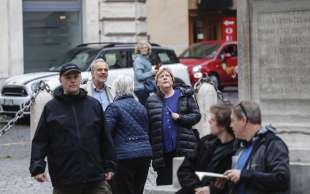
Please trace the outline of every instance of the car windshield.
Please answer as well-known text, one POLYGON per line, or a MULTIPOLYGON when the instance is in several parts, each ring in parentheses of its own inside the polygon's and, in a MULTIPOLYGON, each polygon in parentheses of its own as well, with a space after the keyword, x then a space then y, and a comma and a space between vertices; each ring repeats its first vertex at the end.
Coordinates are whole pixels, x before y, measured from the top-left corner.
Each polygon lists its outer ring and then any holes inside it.
POLYGON ((211 58, 215 57, 217 51, 220 47, 220 44, 196 44, 198 45, 193 45, 193 46, 185 50, 180 56, 180 58, 211 58))
POLYGON ((96 56, 98 52, 98 50, 96 49, 86 48, 88 49, 82 48, 76 48, 78 49, 73 49, 66 53, 56 64, 49 68, 49 71, 60 71, 62 65, 69 63, 73 63, 77 65, 82 71, 86 71, 88 68, 90 64, 94 59, 96 56))

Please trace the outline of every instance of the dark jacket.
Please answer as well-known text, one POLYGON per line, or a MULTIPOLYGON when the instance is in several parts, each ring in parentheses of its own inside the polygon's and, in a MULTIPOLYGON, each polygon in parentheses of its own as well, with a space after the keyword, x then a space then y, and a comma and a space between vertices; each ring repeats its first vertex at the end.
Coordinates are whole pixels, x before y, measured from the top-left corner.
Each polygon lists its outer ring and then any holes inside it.
POLYGON ((113 103, 108 106, 105 113, 106 121, 106 128, 111 134, 116 151, 116 155, 118 160, 123 159, 130 159, 140 157, 152 157, 152 151, 148 135, 149 129, 147 112, 144 106, 135 100, 133 96, 123 96, 115 99, 113 103))
MULTIPOLYGON (((180 117, 179 119, 175 121, 177 126, 176 149, 176 156, 184 156, 194 151, 197 145, 197 138, 194 133, 192 126, 199 122, 201 115, 196 101, 193 97, 193 91, 191 87, 178 87, 181 91, 181 96, 179 97, 179 101, 178 105, 180 117)), ((146 104, 150 121, 150 135, 151 143, 153 151, 153 159, 152 164, 155 170, 166 165, 163 158, 164 149, 163 151, 163 141, 162 128, 163 120, 162 122, 163 106, 163 98, 160 94, 156 94, 149 97, 146 104)))
POLYGON ((49 171, 51 177, 52 183, 54 187, 65 187, 77 185, 81 183, 87 183, 98 182, 104 180, 104 172, 114 171, 114 159, 113 148, 111 138, 105 130, 104 125, 104 114, 100 104, 97 100, 87 95, 86 91, 80 89, 79 95, 75 96, 64 95, 62 86, 54 90, 54 98, 47 103, 44 108, 33 139, 32 144, 30 170, 31 175, 34 176, 43 173, 46 165, 45 158, 47 156, 49 171))
MULTIPOLYGON (((253 139, 250 143, 253 143, 253 149, 247 162, 245 168, 241 172, 240 182, 245 184, 245 192, 248 194, 267 194, 284 193, 288 192, 290 184, 289 156, 287 145, 275 134, 275 130, 272 126, 268 126, 261 129, 253 139)), ((230 193, 238 194, 237 185, 232 184, 230 193)), ((236 153, 237 157, 242 149, 242 148, 236 153)))
POLYGON ((178 170, 178 173, 177 173, 180 184, 183 188, 177 194, 193 194, 195 189, 199 187, 208 186, 210 187, 210 194, 226 194, 228 190, 227 184, 222 188, 218 188, 214 186, 214 182, 217 179, 204 178, 200 181, 198 177, 195 173, 197 171, 206 172, 223 173, 227 170, 231 168, 232 158, 235 152, 234 147, 234 140, 224 144, 222 144, 218 138, 212 135, 208 135, 200 139, 197 149, 194 154, 186 157, 178 170))

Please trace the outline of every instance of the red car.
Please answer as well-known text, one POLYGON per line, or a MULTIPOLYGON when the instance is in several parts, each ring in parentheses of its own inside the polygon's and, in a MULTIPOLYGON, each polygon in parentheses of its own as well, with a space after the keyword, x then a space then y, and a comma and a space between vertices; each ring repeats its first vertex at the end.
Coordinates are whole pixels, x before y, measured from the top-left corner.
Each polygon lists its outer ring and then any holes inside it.
POLYGON ((180 62, 188 66, 188 70, 190 75, 192 84, 194 84, 200 77, 204 77, 208 75, 215 85, 220 89, 227 86, 237 86, 238 82, 237 69, 238 64, 237 61, 237 42, 215 41, 205 41, 193 45, 187 49, 179 56, 180 62))

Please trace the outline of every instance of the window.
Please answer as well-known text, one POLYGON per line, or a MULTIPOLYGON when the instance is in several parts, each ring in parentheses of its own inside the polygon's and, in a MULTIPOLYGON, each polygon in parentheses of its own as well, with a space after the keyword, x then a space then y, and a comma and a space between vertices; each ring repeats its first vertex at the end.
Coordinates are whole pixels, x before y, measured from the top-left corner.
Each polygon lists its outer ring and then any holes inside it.
POLYGON ((180 56, 182 58, 213 58, 216 54, 217 51, 220 46, 219 44, 197 44, 199 45, 195 45, 185 50, 180 56))
POLYGON ((229 55, 231 57, 236 57, 237 55, 237 45, 229 45, 227 46, 222 50, 221 55, 225 55, 227 56, 229 55))
MULTIPOLYGON (((179 61, 177 57, 174 52, 175 51, 168 50, 154 49, 153 47, 152 52, 152 53, 150 57, 150 62, 151 60, 152 65, 155 65, 159 63, 162 64, 170 64, 179 63, 179 61)), ((136 57, 136 54, 133 52, 131 52, 132 63, 133 63, 136 57)))
POLYGON ((179 61, 177 57, 174 52, 175 51, 167 50, 156 50, 156 49, 152 51, 152 55, 151 57, 152 63, 153 65, 158 63, 163 64, 169 64, 178 63, 179 61))
POLYGON ((110 69, 114 69, 125 68, 129 67, 127 63, 127 54, 125 50, 114 50, 110 51, 104 52, 102 56, 101 56, 108 64, 110 69))
POLYGON ((80 13, 81 5, 79 0, 52 0, 48 1, 42 0, 23 0, 23 19, 24 41, 24 65, 25 73, 41 71, 46 71, 51 64, 55 64, 58 58, 60 57, 70 49, 82 42, 82 30, 81 11, 80 13))
POLYGON ((76 48, 78 49, 73 49, 69 51, 55 63, 54 64, 53 66, 49 68, 49 71, 60 71, 61 66, 67 63, 73 63, 79 66, 79 67, 82 71, 86 71, 89 68, 90 64, 94 59, 95 58, 98 51, 99 50, 93 49, 84 49, 76 48))

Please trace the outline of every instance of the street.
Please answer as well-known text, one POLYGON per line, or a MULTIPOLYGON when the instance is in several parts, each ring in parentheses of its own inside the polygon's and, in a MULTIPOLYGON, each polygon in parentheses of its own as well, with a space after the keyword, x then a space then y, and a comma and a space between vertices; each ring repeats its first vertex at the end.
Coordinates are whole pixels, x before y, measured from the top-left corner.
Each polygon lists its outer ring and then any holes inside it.
MULTIPOLYGON (((19 193, 27 194, 44 194, 52 192, 52 187, 50 182, 44 183, 38 183, 32 178, 30 176, 28 168, 29 168, 30 152, 30 130, 29 125, 21 124, 15 126, 6 134, 0 138, 0 194, 21 194, 19 193)), ((230 88, 224 91, 224 96, 235 104, 238 100, 236 89, 230 88)))

